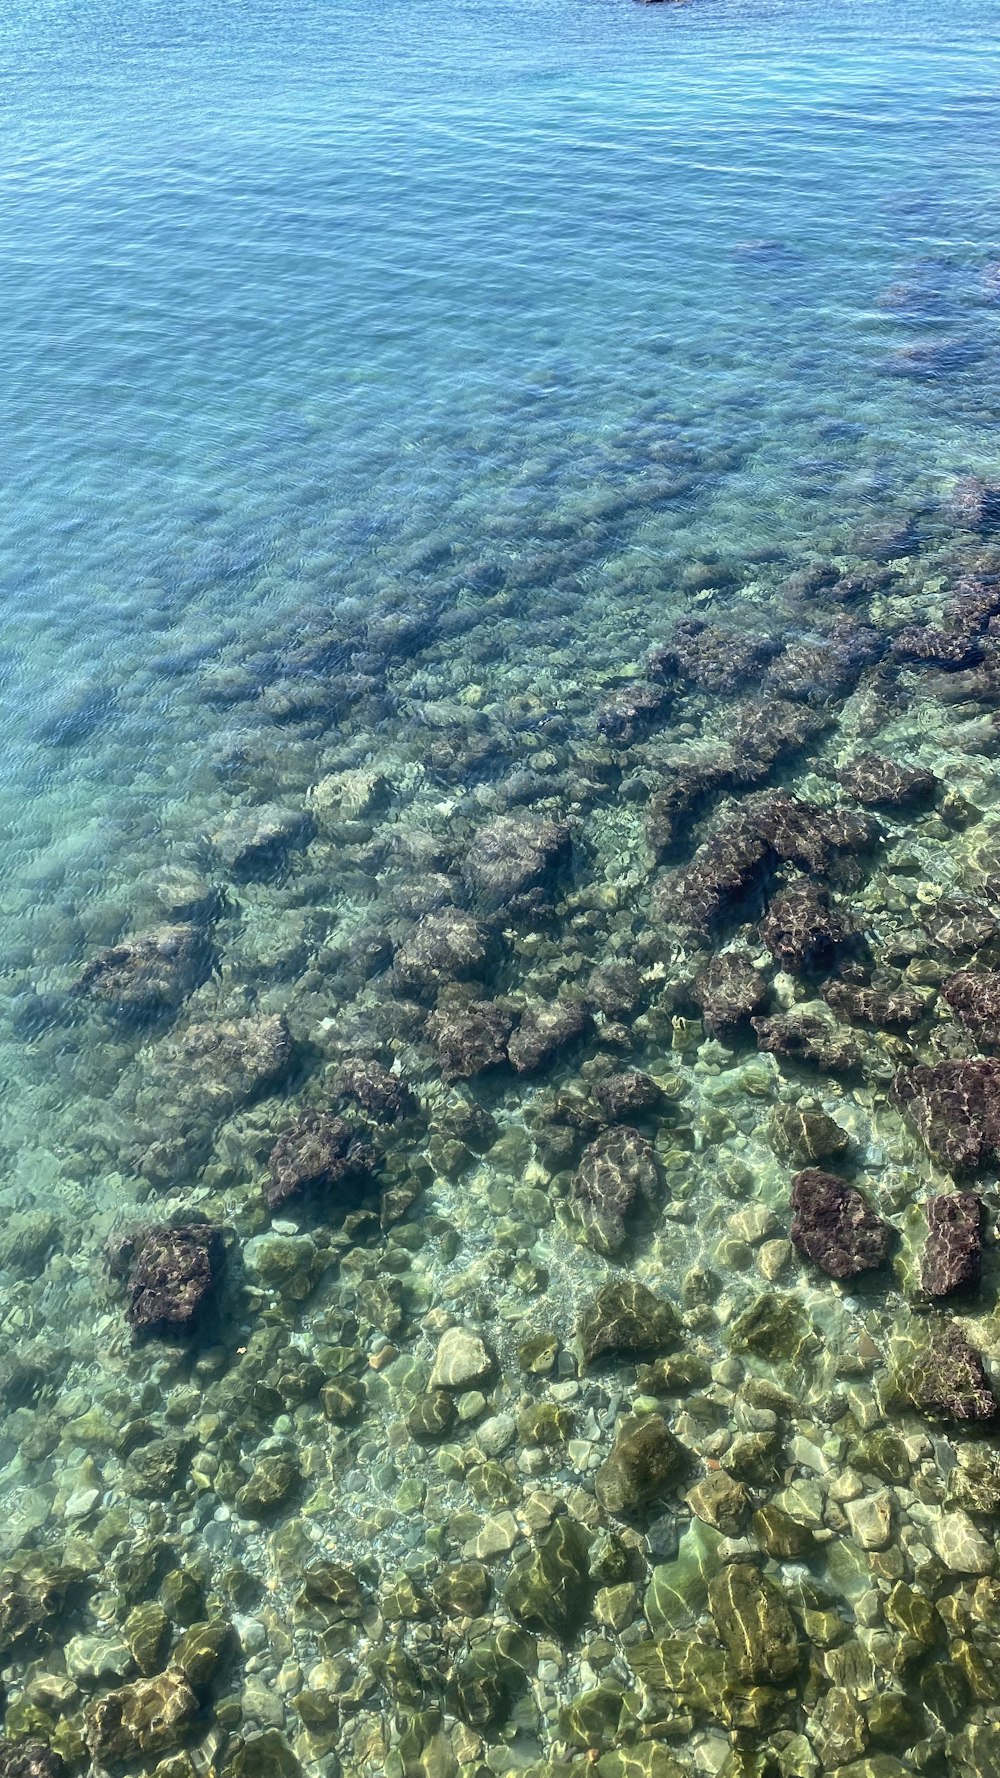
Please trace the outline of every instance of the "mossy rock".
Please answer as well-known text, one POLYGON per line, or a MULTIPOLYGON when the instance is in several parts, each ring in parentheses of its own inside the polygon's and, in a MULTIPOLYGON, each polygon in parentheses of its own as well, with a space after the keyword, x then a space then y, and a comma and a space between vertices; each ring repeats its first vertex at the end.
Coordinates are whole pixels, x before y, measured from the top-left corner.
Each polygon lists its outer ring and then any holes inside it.
POLYGON ((192 1568, 178 1567, 169 1570, 163 1577, 158 1594, 163 1606, 171 1620, 178 1625, 186 1626, 202 1619, 205 1613, 205 1592, 203 1579, 199 1573, 192 1568))
POLYGON ((901 1580, 893 1588, 883 1604, 885 1619, 891 1626, 925 1649, 930 1649, 941 1637, 944 1628, 942 1620, 932 1601, 901 1580))
POLYGON ((154 1601, 146 1601, 133 1608, 123 1624, 123 1635, 139 1673, 147 1677, 159 1672, 164 1664, 165 1653, 170 1630, 170 1620, 162 1605, 154 1601))
POLYGON ((268 1729, 259 1734, 248 1736, 232 1753, 223 1769, 222 1778, 300 1778, 301 1770, 299 1763, 285 1739, 277 1729, 268 1729))
POLYGON ((901 1436, 884 1427, 875 1429, 855 1445, 852 1455, 852 1463, 860 1472, 874 1474, 884 1481, 898 1484, 908 1482, 912 1471, 912 1465, 901 1436))
POLYGON ((774 1504, 770 1503, 754 1512, 751 1523, 754 1535, 761 1549, 775 1560, 800 1560, 808 1556, 815 1548, 815 1538, 809 1527, 800 1523, 774 1504))
POLYGON ((557 1518, 539 1538, 535 1547, 524 1554, 513 1569, 503 1591, 504 1603, 528 1629, 548 1633, 558 1638, 571 1638, 589 1614, 594 1589, 589 1572, 590 1540, 582 1525, 568 1513, 557 1518))
POLYGON ((462 1661, 455 1668, 447 1684, 445 1694, 446 1706, 465 1723, 483 1733, 500 1727, 507 1719, 513 1705, 526 1688, 536 1663, 536 1650, 532 1638, 513 1626, 501 1626, 494 1635, 476 1642, 462 1661))
POLYGON ((11 1654, 47 1641, 77 1596, 82 1592, 85 1576, 81 1568, 32 1552, 15 1556, 0 1573, 0 1661, 6 1663, 11 1654))
POLYGON ((166 1501, 180 1488, 187 1471, 189 1460, 195 1448, 195 1440, 182 1436, 169 1436, 151 1440, 132 1453, 123 1475, 123 1485, 126 1491, 143 1499, 166 1501))
POLYGON ((317 1559, 302 1570, 303 1587, 299 1602, 316 1607, 323 1620, 330 1623, 359 1621, 365 1610, 368 1596, 362 1582, 351 1567, 324 1559, 317 1559))
POLYGON ((640 1683, 651 1691, 668 1694, 673 1702, 698 1716, 721 1720, 725 1689, 732 1679, 725 1652, 708 1644, 695 1634, 689 1637, 674 1637, 634 1643, 625 1650, 628 1662, 640 1683))
POLYGON ((588 1690, 559 1711, 559 1733, 568 1742, 584 1748, 606 1748, 611 1744, 618 1727, 622 1703, 620 1690, 605 1685, 588 1690))
POLYGON ((663 1628, 680 1629, 692 1622, 704 1609, 707 1602, 709 1581, 719 1568, 718 1547, 722 1540, 719 1532, 697 1519, 692 1521, 681 1537, 676 1556, 670 1561, 658 1565, 653 1569, 643 1602, 646 1618, 654 1630, 663 1628))
POLYGON ((266 1518, 276 1512, 294 1496, 301 1482, 301 1471, 297 1460, 288 1453, 275 1453, 259 1458, 246 1482, 238 1491, 235 1498, 236 1509, 241 1516, 247 1518, 266 1518))
POLYGON ((223 1619, 194 1624, 184 1631, 171 1652, 170 1666, 181 1672, 198 1697, 203 1697, 224 1672, 236 1649, 236 1637, 232 1626, 223 1619))
POLYGON ((660 1414, 651 1414, 622 1422, 609 1456, 596 1472, 595 1485, 597 1497, 606 1511, 618 1514, 632 1514, 663 1498, 665 1494, 686 1472, 689 1462, 687 1454, 670 1432, 660 1414))
POLYGON ((443 1389, 435 1389, 419 1399, 410 1410, 406 1417, 406 1426, 412 1438, 422 1444, 434 1443, 446 1436, 454 1423, 456 1412, 454 1397, 443 1389))
POLYGON ((431 1585, 432 1594, 439 1608, 450 1617, 479 1617, 485 1609, 491 1596, 492 1584, 488 1570, 481 1562, 468 1561, 445 1565, 436 1575, 431 1585))
POLYGON ((50 1212, 35 1209, 29 1212, 9 1214, 0 1237, 0 1271, 7 1271, 17 1278, 30 1283, 41 1276, 51 1252, 61 1239, 62 1227, 57 1217, 50 1212))
POLYGON ((86 1707, 87 1741, 94 1758, 99 1763, 133 1761, 142 1756, 157 1755, 181 1746, 192 1732, 198 1717, 198 1703, 194 1693, 180 1673, 168 1671, 154 1677, 140 1679, 94 1700, 86 1707))
POLYGON ((682 1326, 678 1311, 670 1301, 657 1296, 637 1279, 624 1277, 609 1280, 582 1312, 578 1328, 578 1340, 584 1366, 588 1365, 597 1357, 613 1353, 636 1355, 654 1354, 670 1350, 681 1342, 682 1326))
POLYGON ((778 1292, 765 1292, 748 1305, 732 1322, 729 1335, 730 1350, 737 1354, 749 1354, 773 1365, 800 1366, 808 1361, 820 1347, 802 1304, 793 1296, 778 1292))
POLYGON ((708 1594, 709 1606, 718 1635, 728 1653, 735 1672, 744 1681, 782 1681, 794 1674, 800 1665, 800 1652, 795 1624, 782 1596, 774 1585, 749 1563, 734 1563, 727 1566, 711 1580, 708 1594))
POLYGON ((557 1335, 549 1332, 528 1337, 519 1345, 517 1351, 518 1362, 522 1370, 533 1375, 544 1375, 551 1372, 559 1352, 560 1342, 557 1335))
POLYGON ((573 1431, 574 1420, 571 1411, 555 1402, 533 1402, 519 1411, 517 1418, 517 1431, 522 1444, 553 1447, 565 1443, 573 1431))

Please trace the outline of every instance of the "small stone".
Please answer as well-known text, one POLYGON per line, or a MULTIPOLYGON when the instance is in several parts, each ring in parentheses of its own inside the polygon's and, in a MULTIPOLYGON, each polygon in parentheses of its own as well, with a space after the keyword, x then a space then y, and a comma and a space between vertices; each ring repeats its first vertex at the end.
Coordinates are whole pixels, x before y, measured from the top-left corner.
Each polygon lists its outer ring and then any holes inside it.
POLYGON ((846 1504, 845 1509, 854 1541, 864 1550, 880 1550, 886 1548, 892 1537, 894 1497, 887 1491, 879 1494, 866 1496, 846 1504))
POLYGON ((58 1752, 42 1741, 32 1738, 17 1740, 0 1737, 0 1778, 66 1778, 66 1765, 58 1752))
POLYGON ((132 1654, 125 1641, 116 1638, 107 1640, 97 1636, 82 1635, 72 1638, 65 1644, 64 1653, 67 1671, 76 1681, 99 1682, 114 1682, 122 1680, 133 1668, 132 1654))
POLYGON ((142 1675, 150 1676, 158 1672, 163 1664, 163 1657, 170 1630, 170 1621, 164 1608, 157 1601, 144 1601, 133 1608, 123 1624, 123 1635, 136 1666, 142 1675))
POLYGON ((439 1341, 429 1386, 430 1390, 445 1389, 465 1389, 488 1378, 493 1370, 493 1362, 481 1338, 469 1329, 457 1326, 446 1330, 439 1341))
POLYGON ((453 1398, 445 1390, 436 1389, 417 1401, 406 1416, 406 1426, 411 1436, 419 1443, 432 1443, 446 1436, 455 1419, 455 1404, 453 1398))

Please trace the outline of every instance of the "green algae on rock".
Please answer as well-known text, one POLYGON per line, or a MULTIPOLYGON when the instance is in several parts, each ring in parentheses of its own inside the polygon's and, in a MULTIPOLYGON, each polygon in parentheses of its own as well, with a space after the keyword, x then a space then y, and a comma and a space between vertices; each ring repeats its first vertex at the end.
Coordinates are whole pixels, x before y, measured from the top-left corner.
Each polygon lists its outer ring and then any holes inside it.
POLYGON ((564 1638, 572 1635, 590 1612, 593 1589, 589 1571, 590 1540, 583 1526, 568 1513, 556 1517, 549 1529, 540 1535, 535 1545, 516 1560, 502 1593, 505 1604, 527 1628, 564 1638))
POLYGON ((799 1667, 801 1656, 796 1626, 780 1592, 756 1568, 746 1563, 732 1563, 714 1577, 708 1589, 709 1607, 720 1638, 727 1650, 737 1673, 744 1680, 782 1681, 790 1677, 799 1667))
POLYGON ((578 1323, 578 1335, 583 1361, 587 1366, 597 1357, 610 1353, 640 1355, 668 1351, 680 1342, 681 1326, 679 1313, 671 1302, 658 1296, 639 1280, 624 1277, 609 1280, 585 1308, 578 1323))

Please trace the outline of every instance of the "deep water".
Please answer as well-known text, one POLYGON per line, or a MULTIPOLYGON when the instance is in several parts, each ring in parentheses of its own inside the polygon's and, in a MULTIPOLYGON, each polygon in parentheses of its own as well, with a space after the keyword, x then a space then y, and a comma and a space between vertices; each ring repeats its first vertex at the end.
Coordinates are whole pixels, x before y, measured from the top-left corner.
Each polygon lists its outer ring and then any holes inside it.
POLYGON ((1000 44, 989 0, 635 4, 630 0, 282 0, 7 0, 0 32, 0 913, 0 1668, 6 1689, 0 1778, 25 1778, 9 1743, 36 1740, 71 1768, 324 1778, 673 1778, 978 1776, 999 1769, 995 1211, 1000 1134, 1000 196, 1000 44))

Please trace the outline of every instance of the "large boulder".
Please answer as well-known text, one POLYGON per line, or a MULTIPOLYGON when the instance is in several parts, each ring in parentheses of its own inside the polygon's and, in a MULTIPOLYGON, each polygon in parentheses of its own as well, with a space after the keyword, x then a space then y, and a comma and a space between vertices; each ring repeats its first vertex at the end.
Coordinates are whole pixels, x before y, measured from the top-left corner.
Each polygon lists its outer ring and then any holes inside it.
POLYGON ((701 1009, 706 1029, 716 1036, 725 1036, 747 1022, 768 998, 767 980, 750 962, 748 958, 737 952, 722 952, 713 957, 694 980, 693 997, 701 1009))
POLYGON ((509 1059, 518 1074, 534 1073, 549 1063, 563 1050, 589 1034, 593 1026, 592 1014, 579 1001, 557 1000, 552 1002, 530 1002, 522 1014, 518 1028, 509 1041, 508 1051, 509 1059))
POLYGON ((781 967, 788 970, 813 972, 832 968, 839 950, 848 936, 848 929, 840 915, 832 909, 827 892, 803 876, 772 898, 759 929, 764 944, 781 967))
POLYGON ((834 1175, 818 1169, 804 1169, 792 1180, 791 1203, 794 1212, 789 1236, 798 1251, 835 1279, 844 1279, 878 1267, 887 1259, 893 1237, 893 1230, 873 1212, 857 1190, 834 1175))
POLYGON ((419 1110, 417 1097, 403 1077, 373 1060, 349 1057, 340 1065, 331 1083, 333 1097, 357 1107, 374 1122, 382 1124, 397 1123, 419 1110))
POLYGON ((719 1636, 740 1679, 749 1682, 775 1683, 791 1678, 801 1663, 795 1622, 779 1590, 750 1563, 736 1562, 725 1566, 709 1585, 709 1607, 719 1636))
POLYGON ((965 969, 949 977, 943 984, 941 990, 942 997, 974 1040, 977 1047, 986 1050, 1000 1048, 1000 970, 965 969))
POLYGON ((212 845, 222 865, 238 880, 271 874, 283 863, 289 850, 307 842, 312 832, 312 818, 303 811, 272 803, 231 810, 211 836, 212 845))
POLYGON ((680 1316, 672 1302, 656 1295, 639 1280, 631 1277, 618 1277, 608 1280, 582 1310, 578 1325, 578 1334, 583 1364, 588 1365, 596 1358, 608 1353, 635 1355, 655 1354, 670 1351, 679 1343, 681 1332, 680 1316))
POLYGON ((1000 1409, 980 1356, 955 1323, 945 1322, 932 1327, 913 1357, 901 1366, 897 1374, 897 1383, 902 1394, 914 1407, 932 1419, 960 1422, 977 1422, 995 1419, 1000 1409))
POLYGON ((849 796, 868 807, 897 809, 918 808, 931 801, 938 787, 938 781, 933 774, 918 767, 902 765, 886 757, 868 753, 857 755, 835 774, 849 796))
POLYGON ((515 1024, 513 1015, 495 1001, 482 999, 469 999, 458 993, 443 995, 436 1010, 427 1021, 426 1034, 441 1059, 443 1080, 448 1081, 470 1079, 488 1070, 505 1064, 508 1058, 507 1045, 515 1024))

